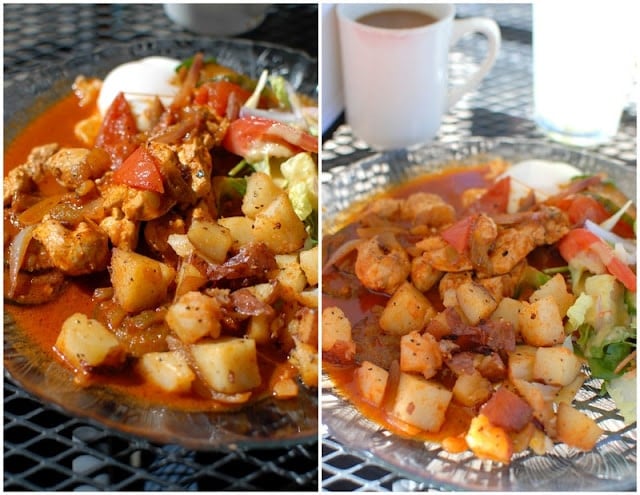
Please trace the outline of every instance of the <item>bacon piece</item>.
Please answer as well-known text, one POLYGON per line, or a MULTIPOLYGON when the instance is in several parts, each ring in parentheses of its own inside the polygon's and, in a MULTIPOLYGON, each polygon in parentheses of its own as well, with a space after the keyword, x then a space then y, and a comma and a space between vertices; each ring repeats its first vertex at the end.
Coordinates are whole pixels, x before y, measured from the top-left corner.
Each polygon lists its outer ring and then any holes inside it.
POLYGON ((486 416, 493 425, 500 427, 508 431, 521 431, 532 419, 533 413, 532 409, 527 402, 514 393, 504 387, 500 387, 481 408, 480 412, 486 416))
POLYGON ((263 243, 250 243, 240 248, 239 253, 229 259, 224 263, 220 265, 210 265, 207 269, 207 277, 215 282, 224 279, 241 279, 266 280, 270 271, 277 269, 277 265, 274 253, 263 243))

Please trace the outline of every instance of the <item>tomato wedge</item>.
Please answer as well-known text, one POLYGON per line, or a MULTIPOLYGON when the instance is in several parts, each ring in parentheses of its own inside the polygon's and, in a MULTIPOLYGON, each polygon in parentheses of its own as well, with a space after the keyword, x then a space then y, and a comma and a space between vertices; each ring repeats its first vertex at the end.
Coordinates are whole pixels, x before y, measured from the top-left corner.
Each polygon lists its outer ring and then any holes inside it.
POLYGON ((476 219, 478 215, 470 215, 459 220, 441 232, 442 238, 454 248, 459 254, 463 254, 468 249, 470 234, 476 219))
POLYGON ((114 100, 105 115, 102 125, 96 138, 95 146, 104 150, 109 154, 112 162, 112 166, 116 168, 133 152, 138 145, 137 137, 139 130, 132 111, 123 93, 119 93, 114 100))
POLYGON ((243 88, 238 84, 225 80, 220 80, 206 83, 198 88, 195 95, 195 102, 202 105, 207 104, 218 116, 223 117, 235 118, 238 114, 240 108, 248 99, 251 95, 251 92, 243 88))
POLYGON ((616 257, 611 247, 602 240, 596 235, 588 230, 583 228, 578 228, 572 230, 564 237, 559 241, 558 246, 559 252, 568 263, 581 256, 593 256, 597 258, 611 275, 615 276, 629 291, 636 292, 636 275, 631 268, 616 257))
POLYGON ((147 150, 145 146, 140 146, 130 155, 114 173, 113 178, 115 183, 124 184, 139 189, 152 191, 160 193, 164 193, 163 178, 156 160, 154 156, 147 150))
POLYGON ((510 177, 506 176, 496 182, 479 198, 469 206, 469 210, 476 213, 485 213, 490 214, 505 213, 507 210, 509 200, 510 188, 510 177))

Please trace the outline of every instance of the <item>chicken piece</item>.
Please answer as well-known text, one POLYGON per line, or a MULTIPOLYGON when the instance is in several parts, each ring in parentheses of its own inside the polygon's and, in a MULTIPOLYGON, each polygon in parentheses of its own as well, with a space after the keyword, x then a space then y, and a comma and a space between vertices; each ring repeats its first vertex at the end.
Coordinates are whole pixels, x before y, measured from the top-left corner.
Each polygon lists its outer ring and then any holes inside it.
POLYGON ((492 218, 485 214, 479 214, 474 221, 473 228, 469 237, 469 256, 474 267, 483 267, 488 263, 489 253, 493 249, 498 233, 498 228, 492 218))
POLYGON ((402 204, 402 200, 394 198, 379 198, 368 204, 362 214, 362 218, 371 215, 387 219, 392 219, 397 217, 401 210, 402 204))
POLYGON ((177 151, 177 155, 183 170, 189 173, 191 188, 198 198, 207 196, 211 190, 211 184, 212 162, 209 150, 205 144, 205 140, 199 136, 178 147, 177 151))
POLYGON ((181 204, 192 205, 197 199, 195 193, 186 177, 189 175, 189 171, 183 171, 182 166, 175 151, 169 145, 159 142, 151 141, 148 145, 148 150, 155 159, 161 173, 166 196, 176 202, 181 204))
POLYGON ((113 208, 117 208, 123 212, 127 219, 134 221, 148 221, 162 216, 175 205, 175 200, 153 191, 135 189, 135 188, 124 185, 116 184, 110 184, 101 189, 101 194, 104 199, 104 208, 108 210, 113 208))
POLYGON ((539 210, 512 214, 496 215, 492 220, 497 226, 497 234, 492 242, 493 230, 489 222, 483 222, 482 227, 486 232, 480 232, 476 235, 475 230, 471 235, 472 255, 477 272, 483 277, 505 274, 509 272, 517 265, 524 260, 529 253, 539 246, 551 244, 559 240, 568 232, 570 227, 567 215, 557 208, 553 207, 542 206, 539 210), (477 246, 473 247, 474 242, 478 242, 477 246))
POLYGON ((530 223, 525 226, 524 225, 517 229, 505 229, 501 231, 496 239, 494 251, 490 255, 485 267, 488 274, 506 274, 519 263, 538 245, 537 241, 543 238, 543 226, 530 223))
POLYGON ((412 221, 417 224, 422 224, 434 227, 438 227, 452 223, 455 219, 455 211, 452 205, 448 204, 438 195, 430 193, 421 192, 410 195, 401 205, 401 213, 403 218, 412 221))
POLYGON ((424 292, 428 291, 432 287, 439 281, 443 274, 444 273, 434 268, 428 260, 428 256, 421 255, 413 258, 411 261, 411 280, 413 284, 419 291, 424 292))
POLYGON ((355 271, 356 275, 363 285, 372 290, 392 294, 407 278, 411 271, 411 263, 408 255, 393 234, 386 232, 375 236, 361 243, 357 248, 357 256, 355 264, 355 271))
POLYGON ((428 264, 434 269, 443 272, 462 272, 471 270, 474 266, 466 253, 460 253, 444 239, 439 236, 433 236, 424 239, 415 244, 417 248, 425 251, 422 253, 423 262, 428 264))
POLYGON ((440 280, 438 287, 440 298, 445 308, 453 307, 458 305, 456 291, 458 287, 470 281, 472 277, 472 273, 468 270, 463 272, 451 272, 445 273, 443 277, 440 280))
POLYGON ((99 178, 110 168, 111 164, 110 156, 103 150, 96 148, 91 150, 84 148, 61 148, 46 160, 44 167, 45 171, 51 174, 59 184, 71 190, 78 188, 85 181, 99 178))
POLYGON ((33 238, 42 243, 54 266, 69 275, 82 275, 105 270, 108 264, 109 252, 108 238, 107 234, 92 223, 86 222, 81 222, 72 229, 53 219, 45 219, 42 223, 38 224, 33 231, 33 238))
POLYGON ((3 205, 8 206, 16 194, 35 191, 37 187, 37 183, 43 179, 45 171, 44 166, 47 159, 57 151, 60 146, 56 143, 52 143, 33 148, 27 158, 26 162, 13 169, 4 177, 3 184, 3 205))
POLYGON ((99 226, 108 236, 112 244, 116 247, 133 250, 137 246, 139 237, 139 223, 131 220, 125 217, 123 211, 113 207, 111 215, 106 217, 100 221, 99 226))
POLYGON ((74 81, 72 88, 76 97, 78 98, 78 103, 82 108, 94 103, 97 99, 102 87, 102 80, 95 78, 89 78, 80 74, 74 81))

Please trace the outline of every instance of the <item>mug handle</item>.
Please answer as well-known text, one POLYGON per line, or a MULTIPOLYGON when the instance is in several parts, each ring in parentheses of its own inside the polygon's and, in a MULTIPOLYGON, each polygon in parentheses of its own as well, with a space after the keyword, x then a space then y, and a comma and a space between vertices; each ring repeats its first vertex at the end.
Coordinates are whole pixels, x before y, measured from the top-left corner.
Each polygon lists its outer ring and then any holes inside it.
POLYGON ((489 44, 487 54, 477 70, 463 83, 455 86, 449 91, 448 108, 456 104, 465 94, 475 89, 493 66, 496 60, 501 43, 501 34, 498 24, 492 19, 481 17, 473 17, 473 18, 454 20, 450 45, 452 47, 464 36, 471 33, 482 33, 488 40, 489 44))

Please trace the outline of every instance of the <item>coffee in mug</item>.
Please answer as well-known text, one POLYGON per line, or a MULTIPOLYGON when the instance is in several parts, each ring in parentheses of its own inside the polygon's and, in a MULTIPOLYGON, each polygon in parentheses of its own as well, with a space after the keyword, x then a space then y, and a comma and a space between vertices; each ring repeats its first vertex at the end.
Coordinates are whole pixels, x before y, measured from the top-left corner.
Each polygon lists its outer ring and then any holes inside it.
POLYGON ((366 14, 357 19, 357 22, 374 27, 389 29, 400 29, 415 28, 434 23, 438 19, 428 14, 413 10, 397 9, 392 9, 366 14))

